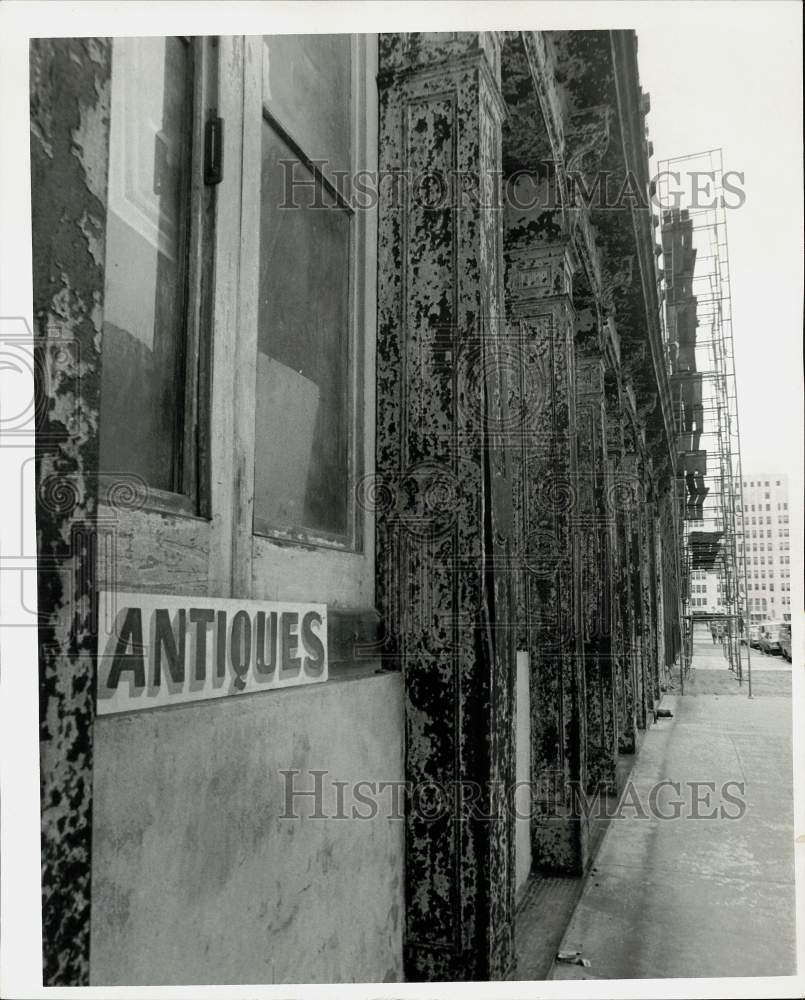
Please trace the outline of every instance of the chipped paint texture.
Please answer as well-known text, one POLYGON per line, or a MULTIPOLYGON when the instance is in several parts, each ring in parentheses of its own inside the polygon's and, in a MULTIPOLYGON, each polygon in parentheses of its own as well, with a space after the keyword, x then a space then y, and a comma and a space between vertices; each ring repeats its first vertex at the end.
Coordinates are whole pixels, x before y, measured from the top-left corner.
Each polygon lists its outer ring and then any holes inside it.
POLYGON ((605 412, 607 439, 607 451, 610 483, 607 495, 607 511, 610 521, 610 534, 612 549, 613 656, 615 668, 615 686, 618 752, 633 753, 636 749, 636 725, 634 712, 633 647, 633 620, 630 593, 628 540, 630 536, 631 495, 629 474, 626 467, 625 437, 622 414, 623 396, 619 374, 609 367, 605 373, 605 412))
POLYGON ((577 379, 576 390, 579 478, 579 504, 575 523, 582 549, 581 611, 584 648, 586 706, 587 716, 587 791, 604 790, 615 793, 615 765, 617 757, 614 668, 612 646, 612 555, 606 502, 608 473, 607 467, 604 404, 604 366, 601 357, 577 357, 577 379))
MULTIPOLYGON (((493 557, 509 547, 508 471, 505 454, 497 449, 493 430, 504 422, 505 389, 500 372, 501 240, 496 180, 500 162, 499 46, 496 37, 474 33, 438 35, 383 35, 380 41, 380 171, 402 177, 402 190, 381 195, 379 240, 378 405, 377 471, 390 506, 378 529, 378 598, 387 626, 386 664, 404 670, 406 693, 406 778, 416 786, 430 781, 449 791, 457 781, 505 781, 513 766, 513 646, 508 632, 491 629, 495 610, 507 622, 508 585, 494 570, 493 557), (439 199, 440 182, 452 186, 455 198, 439 199)), ((406 829, 406 976, 418 980, 503 978, 512 964, 513 842, 511 818, 501 803, 483 802, 498 811, 491 823, 457 816, 453 809, 437 820, 424 819, 421 808, 409 810, 406 829)))
MULTIPOLYGON (((533 758, 535 776, 553 760, 562 783, 574 772, 589 787, 614 791, 616 754, 636 751, 639 731, 649 724, 660 690, 660 661, 677 655, 673 621, 666 624, 661 642, 658 623, 676 601, 675 537, 672 520, 666 514, 662 549, 658 541, 657 499, 668 504, 669 418, 665 401, 667 373, 657 368, 659 337, 654 300, 657 277, 655 261, 645 255, 651 215, 629 203, 618 211, 578 197, 579 189, 590 191, 599 171, 607 171, 614 184, 613 197, 627 181, 648 195, 648 169, 630 142, 644 121, 631 32, 509 32, 502 49, 502 86, 509 113, 504 123, 503 164, 508 179, 518 178, 516 191, 538 194, 531 206, 506 204, 506 230, 511 318, 522 320, 521 298, 560 295, 564 276, 557 262, 565 253, 574 273, 566 293, 573 320, 576 355, 582 375, 575 388, 539 375, 539 403, 527 404, 525 378, 509 403, 531 413, 567 414, 570 441, 564 442, 562 422, 545 423, 547 460, 529 469, 523 454, 512 453, 516 536, 534 557, 527 570, 549 578, 554 564, 565 561, 575 582, 565 588, 563 600, 571 605, 580 586, 581 602, 567 614, 584 640, 582 651, 565 640, 564 649, 584 662, 581 674, 567 667, 545 673, 538 656, 532 656, 533 758), (575 485, 570 503, 553 508, 558 534, 540 549, 529 536, 528 496, 536 477, 547 478, 559 471, 575 485), (560 753, 562 731, 570 732, 567 758, 560 753), (574 444, 578 466, 572 471, 574 444)), ((560 794, 558 801, 570 820, 567 837, 535 830, 535 864, 557 870, 584 867, 584 824, 574 831, 572 812, 560 794)), ((523 627, 552 601, 529 592, 528 572, 520 573, 515 587, 519 637, 526 642, 523 627)), ((550 365, 561 365, 562 353, 555 342, 555 320, 532 330, 532 337, 551 346, 550 365)), ((539 642, 544 662, 546 641, 539 642)))
POLYGON ((520 531, 529 556, 526 578, 526 631, 532 678, 532 777, 536 791, 532 852, 536 867, 575 872, 583 867, 587 832, 584 820, 576 813, 572 793, 573 783, 586 783, 583 653, 580 624, 580 544, 573 524, 580 501, 576 441, 575 366, 573 346, 572 261, 566 241, 524 249, 529 237, 507 226, 506 281, 509 322, 515 336, 520 337, 529 382, 541 385, 540 396, 546 400, 522 437, 520 531))
MULTIPOLYGON (((273 910, 226 849, 212 872, 189 870, 199 839, 230 836, 212 814, 184 834, 185 851, 171 841, 181 823, 161 811, 181 804, 165 772, 159 809, 145 795, 129 830, 112 769, 94 775, 106 805, 98 831, 100 856, 91 858, 93 693, 92 574, 94 563, 110 52, 108 40, 35 41, 30 51, 35 315, 39 337, 38 479, 43 887, 46 984, 81 985, 89 982, 89 867, 94 864, 102 919, 92 930, 102 980, 185 978, 187 968, 168 945, 169 927, 159 923, 159 969, 145 969, 143 948, 115 967, 132 925, 146 942, 156 927, 138 895, 137 858, 164 865, 209 934, 210 953, 195 975, 236 977, 239 957, 259 954, 262 921, 293 950, 309 918, 328 931, 311 973, 321 979, 365 976, 429 981, 500 979, 514 974, 514 817, 494 790, 513 781, 515 649, 530 653, 531 768, 538 807, 531 829, 534 867, 576 873, 588 863, 588 831, 571 786, 613 789, 617 754, 636 752, 668 669, 679 653, 678 524, 669 491, 674 474, 650 218, 636 208, 603 210, 577 200, 578 184, 607 169, 615 188, 632 175, 648 186, 644 111, 631 32, 386 33, 379 40, 379 171, 377 398, 377 601, 384 623, 383 666, 403 676, 375 678, 378 711, 393 684, 405 688, 404 772, 416 793, 405 818, 405 916, 401 917, 400 847, 386 828, 367 835, 372 915, 351 927, 348 950, 300 876, 297 900, 279 889, 273 910), (236 931, 231 950, 215 951, 220 892, 232 910, 252 915, 248 940, 236 931), (476 810, 462 810, 454 795, 457 782, 477 782, 476 810), (500 172, 532 204, 501 203, 500 172)), ((316 872, 344 889, 365 860, 343 841, 336 848, 318 827, 296 844, 297 860, 317 850, 316 872)), ((238 844, 252 842, 272 873, 280 856, 249 801, 229 800, 239 818, 238 844)), ((178 535, 140 510, 130 521, 167 547, 182 543, 204 564, 209 539, 195 523, 178 535)), ((180 716, 155 716, 125 723, 145 755, 181 736, 180 716)), ((212 758, 183 764, 201 797, 222 780, 212 758)), ((120 560, 146 585, 159 579, 159 564, 143 565, 121 537, 120 560)), ((262 982, 289 977, 284 958, 267 967, 262 982)), ((388 723, 389 768, 404 737, 388 723)), ((236 756, 244 736, 231 727, 222 733, 236 756)), ((379 758, 357 745, 349 766, 379 758)), ((349 701, 345 685, 314 696, 349 701)), ((189 556, 185 592, 200 585, 189 556)), ((121 733, 99 726, 112 752, 121 733)), ((257 788, 262 757, 246 765, 257 788)))
POLYGON ((42 814, 43 976, 45 985, 86 985, 89 972, 89 934, 94 643, 92 622, 100 375, 98 350, 101 325, 109 100, 110 46, 106 40, 39 40, 31 43, 31 145, 34 315, 37 337, 37 518, 40 667, 40 751, 42 814))
MULTIPOLYGON (((657 332, 647 318, 633 212, 603 212, 575 200, 574 176, 590 183, 600 168, 625 179, 624 106, 617 88, 632 73, 627 55, 615 61, 609 32, 507 32, 500 34, 387 35, 381 41, 381 171, 427 178, 432 193, 446 172, 480 172, 497 161, 499 118, 494 97, 498 68, 506 114, 501 125, 503 184, 512 183, 503 207, 503 232, 480 203, 458 214, 443 204, 387 192, 380 213, 379 279, 378 468, 388 514, 378 530, 378 588, 385 627, 387 666, 405 671, 408 780, 442 783, 469 777, 505 778, 511 768, 511 641, 529 652, 531 675, 531 765, 539 803, 531 834, 536 868, 577 873, 587 864, 587 827, 572 793, 573 784, 615 792, 616 755, 635 751, 660 689, 654 460, 661 464, 669 440, 656 432, 664 418, 648 343, 657 332), (504 323, 498 289, 502 249, 505 272, 504 323)), ((425 823, 409 815, 407 835, 407 973, 411 978, 492 977, 505 969, 495 944, 510 932, 511 830, 498 822, 486 841, 469 824, 425 823)))

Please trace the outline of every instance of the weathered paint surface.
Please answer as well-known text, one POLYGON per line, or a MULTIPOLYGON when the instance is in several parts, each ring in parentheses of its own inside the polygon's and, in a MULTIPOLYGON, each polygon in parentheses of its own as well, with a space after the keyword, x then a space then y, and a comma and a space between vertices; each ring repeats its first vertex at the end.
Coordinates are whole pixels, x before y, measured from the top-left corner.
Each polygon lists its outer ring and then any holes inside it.
MULTIPOLYGON (((531 760, 540 808, 532 824, 533 863, 554 871, 580 871, 587 861, 586 825, 573 788, 614 790, 617 753, 636 751, 639 729, 648 726, 659 684, 655 497, 668 457, 665 371, 655 368, 659 343, 654 262, 645 258, 652 221, 628 205, 618 212, 579 203, 576 192, 607 168, 617 185, 648 183, 635 135, 645 112, 626 35, 615 42, 608 32, 511 33, 500 35, 386 35, 381 45, 381 168, 410 184, 412 175, 436 177, 491 165, 485 134, 494 127, 494 114, 476 114, 483 78, 498 76, 507 111, 502 128, 502 165, 507 194, 503 243, 506 271, 505 324, 477 350, 485 366, 487 420, 483 429, 468 419, 476 391, 454 329, 468 329, 495 304, 495 231, 478 205, 459 213, 389 195, 381 204, 378 405, 378 465, 386 515, 378 534, 378 570, 388 666, 405 670, 408 729, 407 777, 443 783, 480 774, 503 777, 510 746, 510 680, 497 678, 514 662, 484 645, 483 634, 510 635, 531 655, 531 760), (475 726, 476 745, 490 744, 490 768, 478 771, 463 741, 463 725, 475 726), (510 195, 537 195, 530 207, 514 203, 510 195), (475 679, 475 695, 463 689, 463 678, 475 679), (577 386, 576 358, 586 373, 577 386)), ((411 978, 494 977, 505 966, 477 958, 506 922, 496 893, 483 913, 468 915, 467 904, 479 894, 478 850, 469 827, 419 823, 412 815, 408 828, 408 967, 411 978)), ((494 879, 512 877, 500 863, 494 879)))
MULTIPOLYGON (((377 481, 377 591, 385 631, 384 664, 404 671, 309 692, 269 696, 227 707, 213 704, 93 723, 91 598, 96 532, 115 527, 111 497, 96 514, 97 435, 110 52, 107 41, 33 43, 31 65, 35 317, 41 338, 38 458, 41 636, 44 933, 47 983, 86 984, 89 974, 90 860, 94 874, 91 979, 99 983, 400 979, 404 932, 406 973, 410 979, 493 979, 512 974, 515 867, 513 818, 484 783, 510 784, 514 775, 514 647, 529 651, 531 762, 538 789, 553 775, 549 807, 531 825, 534 865, 575 872, 587 863, 586 829, 570 786, 611 788, 616 754, 635 752, 659 694, 663 670, 679 654, 677 525, 669 494, 673 470, 650 213, 633 204, 618 212, 578 203, 579 182, 607 169, 616 192, 626 182, 648 191, 644 101, 636 71, 634 36, 627 32, 385 34, 380 43, 380 156, 381 194, 378 256, 377 481), (403 823, 304 820, 286 832, 265 782, 288 758, 300 768, 342 769, 341 779, 409 780, 420 790, 403 823), (502 164, 504 181, 522 172, 541 198, 536 209, 499 212, 496 176, 502 164), (456 809, 451 790, 460 782, 478 782, 483 821, 456 809), (427 782, 436 802, 447 791, 448 815, 427 820, 427 782), (95 850, 89 852, 94 732, 95 850)), ((119 533, 119 569, 150 587, 202 592, 211 538, 202 521, 173 532, 161 516, 137 510, 125 521, 146 533, 157 556, 144 562, 126 532, 119 533), (188 573, 166 580, 171 544, 183 547, 188 573)))
POLYGON ((636 726, 634 710, 634 688, 632 672, 632 649, 633 645, 632 612, 629 589, 629 560, 628 545, 631 503, 630 476, 625 467, 625 437, 622 416, 623 394, 618 373, 608 366, 605 373, 605 413, 607 437, 607 457, 610 480, 610 487, 607 493, 607 510, 610 521, 610 535, 612 547, 613 651, 615 671, 616 704, 618 752, 633 753, 636 749, 636 726))
POLYGON ((513 633, 508 627, 509 580, 494 568, 510 547, 510 508, 507 458, 494 434, 505 421, 506 394, 501 371, 501 217, 497 206, 502 106, 498 88, 500 59, 495 35, 456 33, 440 35, 385 35, 380 40, 380 171, 401 177, 401 189, 381 192, 379 243, 378 410, 377 470, 387 507, 378 529, 378 599, 386 624, 386 664, 404 670, 406 693, 406 775, 415 788, 438 787, 452 797, 462 781, 478 783, 481 810, 496 818, 484 821, 452 805, 437 819, 428 819, 420 801, 411 802, 406 829, 406 975, 417 980, 502 978, 511 968, 514 882, 514 846, 512 817, 489 791, 488 782, 510 783, 513 772, 513 633))
POLYGON ((574 783, 586 784, 583 648, 580 627, 580 544, 572 524, 579 499, 575 415, 575 365, 573 348, 572 265, 566 242, 523 247, 528 238, 507 226, 507 292, 511 326, 520 334, 529 384, 540 386, 540 394, 548 403, 533 415, 532 425, 523 435, 521 533, 530 558, 526 584, 527 638, 532 677, 532 769, 537 811, 533 825, 533 862, 536 867, 575 871, 583 865, 587 827, 574 809, 572 791, 574 783))
POLYGON ((97 501, 98 410, 109 102, 110 44, 102 39, 71 40, 41 39, 31 42, 31 149, 34 316, 37 340, 37 528, 40 666, 40 747, 42 818, 43 976, 45 985, 85 985, 89 974, 92 734, 94 688, 93 579, 97 501))
MULTIPOLYGON (((561 425, 546 426, 545 455, 537 474, 543 478, 572 469, 572 448, 577 447, 576 468, 569 473, 573 501, 555 509, 563 555, 575 576, 563 599, 571 605, 580 585, 580 606, 569 614, 585 646, 572 652, 584 663, 572 697, 535 670, 535 690, 543 689, 542 706, 535 712, 534 731, 550 732, 550 719, 578 718, 569 744, 577 762, 575 775, 587 788, 614 791, 616 753, 636 751, 639 731, 650 723, 660 690, 662 671, 677 654, 672 623, 665 623, 662 643, 657 635, 678 586, 672 557, 657 565, 660 551, 674 553, 678 542, 667 509, 673 451, 669 435, 668 380, 657 317, 657 276, 653 243, 644 119, 649 105, 637 79, 634 36, 628 32, 508 33, 503 49, 503 90, 509 112, 504 125, 503 160, 507 178, 537 195, 533 208, 507 206, 507 241, 511 260, 567 247, 577 265, 567 295, 571 304, 578 369, 596 372, 589 386, 582 376, 566 404, 563 385, 545 384, 540 403, 524 407, 533 415, 542 407, 563 415, 567 406, 571 442, 562 450, 561 425), (595 193, 602 169, 609 174, 612 190, 595 193), (667 505, 662 528, 657 513, 658 497, 667 505), (578 553, 581 582, 576 584, 574 554, 578 553)), ((535 850, 535 863, 552 868, 585 864, 583 831, 569 852, 561 837, 546 835, 544 851, 535 850)), ((527 497, 536 476, 515 456, 515 517, 520 545, 527 536, 527 497)), ((517 591, 518 626, 551 602, 529 594, 527 573, 517 591)), ((557 294, 557 281, 545 267, 520 280, 532 296, 557 294)), ((537 572, 549 576, 556 555, 549 550, 536 553, 537 572)), ((511 314, 518 317, 517 291, 511 297, 511 314)), ((538 735, 534 747, 537 762, 540 750, 538 735)))
POLYGON ((402 683, 400 675, 387 673, 305 689, 101 719, 95 723, 95 749, 92 954, 92 985, 398 981, 402 978, 403 869, 402 794, 362 792, 377 809, 373 819, 352 818, 353 806, 367 816, 372 808, 353 797, 356 782, 402 782, 402 683), (293 789, 313 790, 316 770, 323 771, 323 818, 315 818, 310 796, 294 799, 299 818, 282 819, 286 811, 286 780, 279 771, 298 770, 293 789), (335 782, 345 782, 340 819, 335 782))
POLYGON ((574 523, 581 536, 582 554, 581 611, 584 652, 587 725, 587 790, 616 792, 615 767, 617 756, 617 734, 614 665, 612 645, 612 557, 606 500, 608 483, 604 405, 604 366, 600 357, 577 357, 577 381, 576 390, 579 474, 579 509, 574 523))

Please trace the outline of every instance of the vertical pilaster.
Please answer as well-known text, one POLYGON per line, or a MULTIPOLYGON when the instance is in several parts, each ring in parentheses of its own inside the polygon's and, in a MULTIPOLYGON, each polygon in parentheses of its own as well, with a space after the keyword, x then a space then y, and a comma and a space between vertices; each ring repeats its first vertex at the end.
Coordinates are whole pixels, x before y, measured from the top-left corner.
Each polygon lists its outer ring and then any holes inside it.
POLYGON ((635 434, 628 434, 627 439, 627 450, 623 466, 626 480, 627 514, 628 588, 631 624, 630 657, 630 671, 632 679, 633 704, 637 729, 646 730, 644 646, 645 632, 645 613, 643 587, 642 546, 642 479, 639 453, 629 448, 636 448, 635 434))
POLYGON ((660 502, 654 524, 655 530, 655 584, 657 604, 658 638, 658 691, 657 696, 660 700, 667 675, 667 659, 669 650, 668 633, 668 627, 669 621, 666 576, 667 568, 667 555, 666 542, 660 502))
POLYGON ((377 467, 384 512, 377 522, 378 599, 386 631, 385 665, 404 671, 406 700, 406 776, 412 789, 407 803, 405 971, 411 981, 503 979, 513 964, 514 857, 512 816, 496 791, 511 784, 514 759, 513 730, 514 663, 507 569, 511 514, 507 456, 501 438, 506 422, 499 320, 502 311, 501 228, 498 187, 503 106, 499 91, 499 45, 495 34, 467 33, 380 35, 380 189, 378 258, 377 467))
POLYGON ((639 652, 636 659, 639 676, 637 692, 637 716, 639 729, 647 729, 653 720, 654 702, 654 676, 656 669, 656 626, 652 590, 653 568, 653 507, 651 499, 651 485, 646 462, 642 454, 638 453, 636 468, 637 481, 633 507, 636 551, 635 597, 638 614, 638 638, 639 652))
POLYGON ((623 643, 619 729, 619 750, 623 753, 635 753, 637 746, 638 708, 640 693, 639 682, 641 670, 639 636, 639 548, 636 541, 635 519, 636 467, 634 452, 624 451, 618 464, 616 479, 620 557, 617 574, 623 643))
POLYGON ((646 555, 647 589, 650 615, 648 644, 650 652, 649 657, 648 684, 647 692, 648 704, 653 716, 660 698, 660 667, 662 651, 662 622, 660 592, 658 585, 658 547, 657 510, 654 489, 652 484, 651 497, 646 506, 646 555))
POLYGON ((534 867, 565 872, 579 872, 584 866, 587 849, 587 822, 579 810, 577 790, 586 785, 586 727, 583 658, 579 611, 580 553, 573 521, 578 499, 575 412, 575 369, 573 343, 572 271, 577 267, 569 242, 524 244, 515 228, 507 229, 507 313, 511 337, 520 344, 522 362, 532 402, 522 440, 522 533, 526 550, 525 602, 527 607, 527 646, 531 665, 532 743, 532 769, 535 813, 532 824, 532 852, 534 867))
POLYGON ((666 493, 661 500, 659 508, 660 512, 658 520, 658 550, 660 555, 659 568, 661 576, 660 592, 663 611, 663 625, 664 633, 661 669, 666 680, 678 654, 678 596, 676 574, 676 540, 674 529, 672 498, 666 493))
POLYGON ((586 757, 588 790, 615 791, 615 770, 617 750, 615 692, 612 649, 612 549, 606 503, 607 445, 604 403, 604 363, 599 357, 576 357, 576 414, 578 461, 577 515, 575 519, 581 543, 581 620, 584 651, 587 733, 586 757))
POLYGON ((626 453, 622 394, 615 370, 608 369, 605 381, 605 406, 609 476, 609 487, 607 493, 607 505, 612 543, 612 578, 613 654, 614 658, 617 744, 620 753, 634 753, 636 748, 636 730, 634 696, 633 655, 634 642, 633 629, 633 609, 631 604, 630 553, 630 515, 633 484, 626 453))

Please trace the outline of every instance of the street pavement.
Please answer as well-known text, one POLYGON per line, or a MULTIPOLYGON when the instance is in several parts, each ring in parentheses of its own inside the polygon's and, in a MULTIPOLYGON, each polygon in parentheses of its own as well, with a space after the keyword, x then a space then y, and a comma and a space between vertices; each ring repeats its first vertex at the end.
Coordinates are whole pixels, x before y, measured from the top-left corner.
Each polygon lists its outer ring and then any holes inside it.
POLYGON ((589 965, 553 963, 552 979, 589 979, 795 975, 795 936, 790 665, 752 650, 753 699, 728 668, 720 647, 713 647, 709 632, 699 629, 695 632, 692 667, 681 697, 677 687, 661 701, 674 715, 649 728, 631 774, 630 799, 622 798, 620 814, 611 821, 559 950, 587 961, 589 965), (665 786, 651 808, 651 790, 664 780, 678 783, 680 792, 665 786), (661 818, 679 811, 679 818, 661 818))

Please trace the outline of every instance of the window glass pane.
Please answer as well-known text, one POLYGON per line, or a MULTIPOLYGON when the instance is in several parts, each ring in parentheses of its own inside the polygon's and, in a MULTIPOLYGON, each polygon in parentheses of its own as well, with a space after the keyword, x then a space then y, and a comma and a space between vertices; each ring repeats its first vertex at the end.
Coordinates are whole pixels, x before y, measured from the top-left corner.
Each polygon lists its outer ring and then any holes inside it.
POLYGON ((179 376, 183 345, 185 266, 184 256, 191 131, 190 99, 191 57, 188 43, 181 38, 115 39, 113 51, 110 138, 100 446, 100 470, 133 472, 143 477, 152 487, 177 491, 183 384, 179 376))
POLYGON ((310 172, 298 164, 299 175, 312 184, 298 198, 295 207, 283 208, 283 159, 293 158, 292 152, 266 120, 262 127, 261 231, 256 412, 255 518, 273 527, 306 529, 344 535, 348 532, 349 436, 351 407, 349 326, 350 214, 336 204, 310 172))
POLYGON ((322 34, 318 35, 298 35, 264 36, 263 71, 263 100, 266 107, 310 159, 327 161, 325 172, 331 175, 333 170, 349 170, 351 142, 350 111, 351 35, 322 34))

